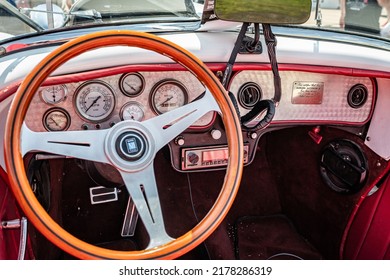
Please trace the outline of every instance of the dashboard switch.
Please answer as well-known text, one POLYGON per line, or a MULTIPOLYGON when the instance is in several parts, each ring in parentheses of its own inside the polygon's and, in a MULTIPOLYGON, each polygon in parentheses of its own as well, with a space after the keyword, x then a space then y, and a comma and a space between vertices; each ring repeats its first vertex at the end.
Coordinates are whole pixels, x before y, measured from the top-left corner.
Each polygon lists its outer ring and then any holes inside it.
POLYGON ((222 135, 221 131, 217 129, 214 129, 211 131, 211 135, 214 140, 218 140, 220 139, 222 135))
POLYGON ((183 146, 185 143, 184 137, 180 136, 178 136, 175 140, 175 144, 179 146, 183 146))
POLYGON ((248 135, 249 138, 253 140, 257 139, 258 135, 256 132, 250 132, 248 135))

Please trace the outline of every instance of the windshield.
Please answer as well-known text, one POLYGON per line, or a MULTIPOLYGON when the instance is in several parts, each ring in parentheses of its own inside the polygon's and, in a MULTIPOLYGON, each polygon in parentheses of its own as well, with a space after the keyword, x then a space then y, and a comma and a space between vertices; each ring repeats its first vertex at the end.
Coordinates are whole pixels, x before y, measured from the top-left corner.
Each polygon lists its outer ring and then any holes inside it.
POLYGON ((312 11, 310 19, 304 24, 306 25, 326 29, 334 29, 349 32, 354 32, 362 35, 379 36, 386 38, 390 38, 390 26, 389 22, 390 0, 317 0, 312 0, 312 11))
MULTIPOLYGON (((200 22, 205 0, 133 0, 129 1, 117 0, 0 0, 0 39, 50 29, 83 26, 92 24, 97 25, 114 23, 144 23, 165 24, 169 23, 173 26, 187 21, 200 22)), ((373 36, 390 39, 390 24, 389 20, 390 0, 312 0, 312 9, 310 19, 302 26, 326 30, 337 30, 343 32, 352 32, 367 36, 373 36)), ((206 4, 207 8, 214 1, 210 0, 206 4)), ((194 29, 200 25, 190 25, 194 29)))
POLYGON ((191 0, 133 0, 129 1, 117 0, 0 0, 0 32, 4 35, 16 35, 50 29, 61 28, 72 26, 81 26, 91 24, 104 24, 116 22, 142 22, 150 23, 196 21, 200 20, 198 16, 191 0))

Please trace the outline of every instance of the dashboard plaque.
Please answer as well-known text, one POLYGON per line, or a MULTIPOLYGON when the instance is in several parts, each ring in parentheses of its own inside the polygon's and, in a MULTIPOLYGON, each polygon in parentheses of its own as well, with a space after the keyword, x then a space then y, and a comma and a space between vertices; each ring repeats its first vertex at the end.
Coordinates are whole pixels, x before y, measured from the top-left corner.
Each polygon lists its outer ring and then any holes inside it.
POLYGON ((306 82, 296 81, 293 83, 292 96, 292 104, 321 104, 322 102, 323 95, 324 89, 324 83, 322 82, 306 82))

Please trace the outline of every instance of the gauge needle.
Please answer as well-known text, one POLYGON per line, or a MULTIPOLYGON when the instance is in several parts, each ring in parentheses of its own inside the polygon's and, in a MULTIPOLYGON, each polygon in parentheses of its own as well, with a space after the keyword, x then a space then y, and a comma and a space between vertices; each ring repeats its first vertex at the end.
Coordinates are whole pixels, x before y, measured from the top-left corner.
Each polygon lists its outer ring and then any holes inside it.
POLYGON ((166 100, 157 105, 157 107, 159 107, 163 105, 172 99, 173 99, 173 96, 169 96, 166 100))
POLYGON ((51 121, 52 120, 59 128, 60 126, 55 120, 53 117, 50 117, 51 121))
POLYGON ((124 83, 132 89, 132 90, 136 91, 136 88, 134 87, 130 84, 126 82, 124 83))
POLYGON ((53 102, 56 102, 56 99, 55 96, 56 98, 54 86, 52 92, 53 96, 52 94, 53 100, 53 102))
POLYGON ((87 111, 96 104, 96 103, 102 96, 101 95, 97 97, 87 109, 85 112, 89 112, 87 111))

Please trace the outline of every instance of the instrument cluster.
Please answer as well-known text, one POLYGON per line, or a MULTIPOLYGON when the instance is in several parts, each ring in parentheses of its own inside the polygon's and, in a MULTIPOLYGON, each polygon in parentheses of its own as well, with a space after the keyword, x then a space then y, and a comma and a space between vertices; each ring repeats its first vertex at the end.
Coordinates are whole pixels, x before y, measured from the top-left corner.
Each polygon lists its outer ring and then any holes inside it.
MULTIPOLYGON (((197 98, 205 91, 205 87, 197 78, 187 71, 164 71, 160 72, 134 72, 115 75, 97 79, 73 83, 67 83, 41 87, 33 99, 26 118, 26 123, 33 131, 52 131, 98 129, 108 128, 123 120, 143 121, 182 106, 197 98)), ((192 127, 203 127, 209 125, 213 119, 213 113, 210 112, 194 123, 192 127)))

